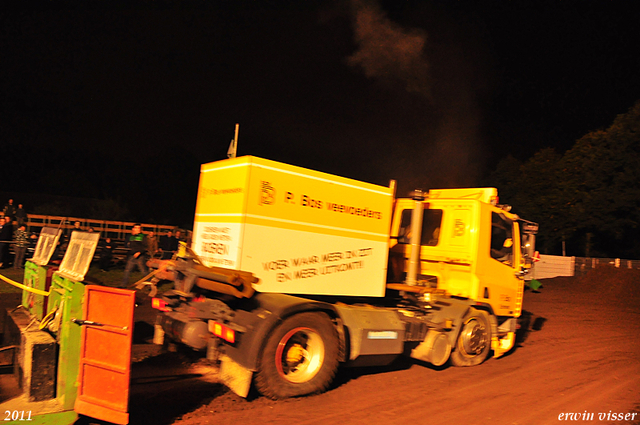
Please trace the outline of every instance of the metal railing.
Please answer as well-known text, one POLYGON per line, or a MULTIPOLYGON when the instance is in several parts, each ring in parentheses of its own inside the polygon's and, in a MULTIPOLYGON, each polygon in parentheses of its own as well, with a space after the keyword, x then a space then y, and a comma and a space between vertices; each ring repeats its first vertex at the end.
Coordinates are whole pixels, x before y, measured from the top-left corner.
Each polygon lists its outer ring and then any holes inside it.
MULTIPOLYGON (((38 233, 44 227, 53 227, 63 229, 63 233, 67 235, 72 231, 76 222, 80 223, 81 230, 88 231, 90 228, 97 232, 100 232, 102 238, 108 237, 114 239, 122 240, 130 233, 132 228, 135 223, 131 222, 100 220, 75 217, 67 217, 30 214, 25 224, 29 233, 34 232, 38 233)), ((165 234, 169 231, 174 231, 179 228, 176 226, 141 223, 142 231, 145 233, 152 231, 159 235, 165 234)))
POLYGON ((574 273, 577 277, 586 274, 589 270, 604 266, 610 266, 629 269, 640 269, 640 260, 631 260, 615 258, 602 258, 580 257, 575 257, 575 264, 574 273))

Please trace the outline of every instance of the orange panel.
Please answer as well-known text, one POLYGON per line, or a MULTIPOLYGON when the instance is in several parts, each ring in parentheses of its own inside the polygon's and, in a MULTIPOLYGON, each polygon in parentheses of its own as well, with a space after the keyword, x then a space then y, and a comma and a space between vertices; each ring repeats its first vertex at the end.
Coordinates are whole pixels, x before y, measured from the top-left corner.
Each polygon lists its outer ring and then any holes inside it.
POLYGON ((126 370, 130 361, 130 349, 126 346, 122 346, 123 338, 123 334, 111 332, 105 329, 96 327, 87 327, 85 336, 86 340, 83 352, 85 358, 91 360, 92 363, 103 363, 119 370, 126 370))
MULTIPOLYGON (((118 327, 122 327, 131 326, 133 314, 133 310, 130 305, 125 302, 128 294, 114 293, 103 291, 95 291, 90 291, 86 294, 87 302, 90 308, 87 313, 87 318, 84 320, 89 320, 101 323, 105 322, 118 327)), ((97 287, 102 289, 113 290, 117 288, 97 287)))
POLYGON ((82 333, 78 396, 75 405, 76 412, 98 419, 120 424, 128 424, 128 409, 131 347, 133 331, 133 317, 135 302, 134 291, 91 285, 85 287, 84 320, 95 322, 99 325, 83 325, 82 333))
POLYGON ((82 389, 82 396, 87 401, 91 401, 97 404, 126 412, 128 405, 128 376, 123 373, 114 373, 111 370, 100 367, 85 364, 83 368, 84 382, 82 389), (122 391, 124 387, 127 391, 122 391))

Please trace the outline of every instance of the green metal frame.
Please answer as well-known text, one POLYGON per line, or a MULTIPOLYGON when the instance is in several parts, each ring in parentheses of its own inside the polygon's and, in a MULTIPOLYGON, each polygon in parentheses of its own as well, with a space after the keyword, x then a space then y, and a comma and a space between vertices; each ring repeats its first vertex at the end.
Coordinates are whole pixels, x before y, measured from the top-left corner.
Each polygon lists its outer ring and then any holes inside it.
POLYGON ((68 279, 56 272, 52 277, 51 292, 49 298, 48 313, 55 309, 56 311, 49 328, 56 334, 56 338, 59 345, 56 397, 60 402, 64 410, 73 410, 74 405, 78 390, 77 385, 80 357, 81 327, 70 320, 75 319, 82 319, 85 287, 83 283, 68 279))
MULTIPOLYGON (((43 291, 49 291, 47 283, 50 284, 53 272, 57 270, 57 266, 40 266, 27 259, 25 265, 25 269, 23 283, 26 286, 43 291)), ((25 290, 22 296, 22 306, 32 315, 37 318, 38 321, 42 321, 46 312, 47 298, 46 296, 33 293, 25 290)))

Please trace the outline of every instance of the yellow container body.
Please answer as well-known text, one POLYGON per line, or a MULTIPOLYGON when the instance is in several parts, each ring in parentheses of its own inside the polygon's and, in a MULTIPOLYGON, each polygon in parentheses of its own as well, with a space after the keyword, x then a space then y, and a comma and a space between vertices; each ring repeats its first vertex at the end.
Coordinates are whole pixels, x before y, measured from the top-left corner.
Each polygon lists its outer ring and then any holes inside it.
POLYGON ((389 233, 394 193, 393 188, 375 185, 251 156, 245 156, 202 165, 194 226, 193 248, 207 265, 249 271, 260 277, 257 291, 296 294, 363 296, 383 296, 385 291, 389 233))

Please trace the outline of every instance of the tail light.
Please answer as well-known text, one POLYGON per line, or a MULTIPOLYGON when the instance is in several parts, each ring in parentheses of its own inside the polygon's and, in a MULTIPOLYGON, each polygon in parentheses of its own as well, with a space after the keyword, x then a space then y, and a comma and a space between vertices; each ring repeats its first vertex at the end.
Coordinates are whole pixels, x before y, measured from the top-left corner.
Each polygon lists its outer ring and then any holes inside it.
POLYGON ((157 309, 161 311, 167 312, 173 310, 169 307, 167 302, 159 298, 152 298, 152 308, 157 309))
POLYGON ((216 336, 221 338, 226 341, 230 343, 235 343, 235 331, 232 329, 218 322, 210 320, 208 323, 209 331, 216 336))

